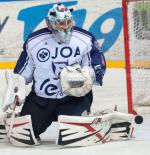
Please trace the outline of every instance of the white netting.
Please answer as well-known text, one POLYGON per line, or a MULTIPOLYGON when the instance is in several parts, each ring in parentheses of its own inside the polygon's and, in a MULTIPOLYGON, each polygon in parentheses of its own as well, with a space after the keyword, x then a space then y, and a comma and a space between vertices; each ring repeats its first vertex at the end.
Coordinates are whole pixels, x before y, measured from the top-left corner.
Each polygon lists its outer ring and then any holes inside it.
POLYGON ((131 72, 132 93, 132 98, 133 106, 135 105, 146 106, 150 105, 150 0, 129 0, 128 3, 128 14, 129 34, 129 48, 130 52, 131 72))

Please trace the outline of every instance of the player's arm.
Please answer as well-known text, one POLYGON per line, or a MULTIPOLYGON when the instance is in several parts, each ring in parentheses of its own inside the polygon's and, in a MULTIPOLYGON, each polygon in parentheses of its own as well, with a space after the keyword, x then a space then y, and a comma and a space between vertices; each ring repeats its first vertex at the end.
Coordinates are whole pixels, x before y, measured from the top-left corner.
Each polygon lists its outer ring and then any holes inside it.
POLYGON ((103 82, 103 77, 105 73, 106 69, 106 63, 104 55, 101 50, 95 38, 93 37, 95 36, 92 36, 91 35, 92 39, 88 44, 87 50, 83 56, 82 63, 82 67, 85 66, 89 66, 94 69, 96 80, 95 84, 100 85, 104 84, 103 83, 102 80, 103 82))
POLYGON ((103 82, 103 78, 106 71, 106 64, 105 57, 98 44, 96 40, 94 40, 92 46, 92 47, 90 51, 91 65, 95 72, 96 78, 96 84, 101 85, 102 87, 103 82))
POLYGON ((32 77, 34 69, 34 64, 31 56, 27 50, 27 44, 26 41, 23 47, 23 51, 20 56, 17 63, 13 73, 8 70, 6 70, 5 74, 7 85, 5 91, 5 93, 3 97, 3 111, 6 112, 10 113, 13 111, 14 103, 16 97, 18 98, 18 102, 23 103, 24 103, 25 97, 26 97, 25 90, 25 84, 26 84, 32 81, 32 77))
POLYGON ((34 62, 30 51, 28 49, 28 41, 26 41, 23 46, 23 50, 20 56, 14 69, 14 73, 17 74, 19 74, 22 75, 25 79, 27 85, 29 83, 32 82, 33 77, 33 73, 35 68, 34 62))

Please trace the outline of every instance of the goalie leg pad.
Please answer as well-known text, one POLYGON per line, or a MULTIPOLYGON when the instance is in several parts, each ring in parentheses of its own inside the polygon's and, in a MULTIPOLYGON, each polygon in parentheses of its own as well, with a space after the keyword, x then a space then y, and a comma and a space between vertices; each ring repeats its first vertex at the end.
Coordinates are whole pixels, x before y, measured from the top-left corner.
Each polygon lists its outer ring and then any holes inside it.
POLYGON ((135 124, 134 118, 135 120, 135 115, 131 114, 123 113, 115 111, 112 114, 113 116, 111 130, 111 140, 127 140, 133 137, 134 131, 133 133, 135 124))
POLYGON ((115 111, 109 109, 105 109, 105 110, 95 113, 97 117, 98 116, 104 116, 106 118, 109 116, 111 120, 111 132, 110 139, 113 141, 123 140, 127 140, 131 138, 133 136, 134 126, 135 122, 134 121, 135 115, 131 114, 128 114, 115 111))
POLYGON ((57 142, 57 144, 63 146, 67 147, 85 146, 101 144, 110 141, 111 125, 111 120, 103 121, 103 117, 99 116, 97 117, 93 116, 95 117, 70 116, 60 115, 58 118, 59 128, 60 126, 59 134, 57 142))
MULTIPOLYGON (((38 143, 38 142, 35 137, 32 126, 31 116, 29 115, 25 115, 27 116, 18 117, 14 118, 13 126, 10 132, 9 139, 10 143, 11 143, 16 146, 28 146, 37 145, 38 143)), ((10 122, 10 118, 9 120, 8 118, 6 123, 9 127, 10 122)))
POLYGON ((0 142, 8 142, 7 132, 6 129, 4 120, 0 120, 0 142))
POLYGON ((111 140, 115 141, 122 140, 127 140, 129 139, 131 135, 129 134, 131 134, 130 130, 132 129, 132 123, 129 121, 118 120, 120 119, 116 120, 115 121, 114 119, 115 123, 112 123, 111 128, 111 140))
POLYGON ((129 139, 132 132, 134 122, 134 118, 135 116, 131 114, 127 114, 118 112, 112 112, 101 115, 87 117, 73 116, 69 116, 61 115, 58 117, 58 121, 60 129, 57 143, 58 145, 67 146, 84 146, 100 144, 110 141, 115 140, 125 140, 129 139))

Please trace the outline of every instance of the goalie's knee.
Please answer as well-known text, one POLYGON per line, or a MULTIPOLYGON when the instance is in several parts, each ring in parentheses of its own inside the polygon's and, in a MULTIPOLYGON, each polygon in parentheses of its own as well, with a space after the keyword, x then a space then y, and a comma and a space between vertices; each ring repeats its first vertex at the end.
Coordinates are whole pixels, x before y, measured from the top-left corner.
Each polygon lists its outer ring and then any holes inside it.
POLYGON ((12 125, 12 129, 11 126, 11 121, 13 120, 9 119, 7 121, 7 125, 11 127, 9 129, 8 127, 9 138, 8 136, 10 143, 11 143, 16 146, 28 146, 37 145, 38 143, 37 139, 36 139, 33 131, 31 117, 30 115, 25 115, 27 116, 18 117, 14 118, 13 124, 12 125))

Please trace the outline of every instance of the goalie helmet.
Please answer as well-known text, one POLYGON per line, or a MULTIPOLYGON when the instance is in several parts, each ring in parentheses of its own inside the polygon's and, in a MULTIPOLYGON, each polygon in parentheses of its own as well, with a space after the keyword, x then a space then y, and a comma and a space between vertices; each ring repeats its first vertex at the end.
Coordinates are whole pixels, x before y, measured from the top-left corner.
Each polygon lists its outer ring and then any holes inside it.
POLYGON ((54 35, 56 40, 61 43, 66 43, 70 41, 72 34, 72 29, 74 24, 73 17, 71 13, 72 9, 69 9, 62 4, 58 3, 59 4, 55 4, 50 10, 48 14, 47 21, 48 28, 51 30, 54 35))

